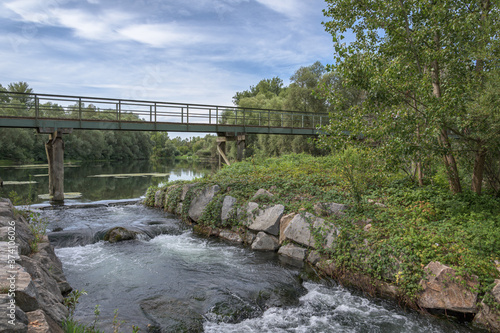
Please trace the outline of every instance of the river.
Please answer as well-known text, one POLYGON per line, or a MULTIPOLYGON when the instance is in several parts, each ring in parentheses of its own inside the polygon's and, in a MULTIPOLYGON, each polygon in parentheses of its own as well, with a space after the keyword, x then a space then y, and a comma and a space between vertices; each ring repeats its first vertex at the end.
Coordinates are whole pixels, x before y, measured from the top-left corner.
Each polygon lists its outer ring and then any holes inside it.
MULTIPOLYGON (((67 200, 68 206, 42 209, 48 203, 42 198, 47 186, 41 180, 23 191, 28 184, 4 186, 4 192, 10 186, 21 193, 30 193, 38 204, 34 206, 49 222, 49 236, 63 265, 67 280, 74 288, 89 293, 80 298, 75 317, 85 323, 93 323, 95 306, 99 305, 100 312, 98 326, 107 332, 112 332, 115 311, 121 332, 132 332, 132 325, 138 326, 142 332, 285 332, 470 332, 474 330, 469 326, 401 309, 395 303, 365 296, 358 292, 342 287, 333 281, 317 278, 313 270, 291 265, 274 253, 255 252, 244 247, 216 239, 200 237, 173 215, 132 203, 141 196, 149 185, 181 178, 186 179, 203 176, 210 168, 193 165, 154 164, 143 162, 130 165, 109 163, 75 166, 67 169, 65 184, 66 191, 79 193, 78 198, 67 200), (140 233, 140 239, 112 244, 102 241, 105 231, 116 226, 122 226, 140 233), (155 173, 157 176, 138 176, 133 173, 155 173)), ((4 181, 23 181, 35 178, 43 180, 42 169, 27 167, 15 169, 5 168, 1 172, 4 181)))

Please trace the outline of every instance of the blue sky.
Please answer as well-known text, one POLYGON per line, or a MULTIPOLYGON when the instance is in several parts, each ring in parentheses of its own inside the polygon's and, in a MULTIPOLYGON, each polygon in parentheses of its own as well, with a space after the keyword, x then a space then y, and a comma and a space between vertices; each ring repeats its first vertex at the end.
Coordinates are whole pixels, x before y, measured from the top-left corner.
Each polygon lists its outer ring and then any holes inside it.
POLYGON ((0 83, 5 86, 11 82, 25 81, 38 93, 62 94, 209 104, 232 105, 232 96, 265 78, 280 77, 288 85, 290 76, 300 67, 320 61, 324 64, 333 63, 333 42, 321 23, 325 19, 321 10, 327 7, 323 0, 116 0, 0 0, 0 36, 2 47, 0 53, 0 83))

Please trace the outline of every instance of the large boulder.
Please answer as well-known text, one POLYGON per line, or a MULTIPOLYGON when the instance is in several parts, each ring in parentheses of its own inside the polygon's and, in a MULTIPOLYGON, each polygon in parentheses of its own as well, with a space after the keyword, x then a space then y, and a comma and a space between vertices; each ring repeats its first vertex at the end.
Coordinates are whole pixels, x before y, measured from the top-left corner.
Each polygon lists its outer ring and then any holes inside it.
POLYGON ((105 237, 104 235, 104 240, 109 242, 112 243, 120 242, 121 241, 132 240, 137 238, 137 232, 129 230, 125 228, 121 227, 114 227, 106 232, 105 237))
POLYGON ((418 305, 423 308, 430 309, 449 310, 464 313, 473 313, 477 312, 476 303, 478 294, 471 291, 477 288, 479 284, 476 278, 466 279, 456 275, 455 270, 436 261, 428 264, 425 268, 426 278, 419 281, 423 289, 418 298, 418 305))
POLYGON ((38 293, 38 301, 40 308, 56 322, 59 324, 68 316, 68 310, 63 304, 63 297, 57 282, 43 267, 39 262, 32 258, 25 256, 21 256, 21 264, 29 274, 31 277, 38 293))
POLYGON ((23 311, 17 306, 13 303, 11 303, 11 298, 6 294, 0 294, 0 308, 2 309, 0 312, 0 332, 19 333, 24 333, 28 332, 28 319, 24 311, 23 311))
POLYGON ((297 260, 303 261, 305 259, 307 250, 305 248, 297 246, 293 244, 288 244, 283 246, 279 248, 278 254, 286 256, 294 259, 297 260))
POLYGON ((217 185, 213 185, 202 190, 192 201, 189 208, 188 213, 189 217, 194 221, 197 222, 200 218, 203 212, 206 207, 214 197, 220 190, 220 187, 217 185))
POLYGON ((221 220, 223 224, 229 219, 230 215, 231 211, 232 212, 237 201, 237 199, 231 196, 225 196, 222 205, 221 216, 221 220))
MULTIPOLYGON (((481 304, 479 313, 474 317, 474 322, 484 326, 488 328, 492 331, 500 331, 500 311, 491 306, 487 304, 483 301, 481 304)), ((495 280, 495 285, 491 291, 493 302, 497 302, 496 303, 498 307, 500 304, 500 279, 495 280)))
POLYGON ((39 309, 39 300, 40 296, 39 295, 36 287, 30 275, 24 268, 17 264, 13 270, 9 269, 10 274, 6 270, 0 274, 2 281, 8 281, 8 278, 4 276, 6 275, 10 278, 11 275, 15 275, 15 293, 16 305, 25 312, 33 311, 39 309))
POLYGON ((280 220, 284 211, 284 206, 280 204, 274 206, 262 209, 260 209, 249 217, 247 227, 251 230, 259 232, 262 231, 275 236, 279 236, 280 220))
POLYGON ((48 272, 51 277, 54 278, 58 285, 60 290, 63 295, 71 292, 72 288, 67 281, 63 271, 63 267, 61 262, 59 258, 55 254, 53 246, 49 243, 40 243, 38 247, 38 252, 32 255, 32 258, 39 262, 46 272, 48 272))
POLYGON ((279 243, 277 238, 273 236, 269 235, 264 232, 259 232, 251 246, 251 249, 255 250, 266 251, 274 251, 278 249, 279 247, 279 243))
POLYGON ((295 215, 283 232, 283 236, 284 238, 309 247, 315 248, 315 240, 311 231, 316 229, 321 230, 326 230, 329 232, 326 236, 326 246, 330 247, 336 238, 339 231, 333 226, 328 228, 324 219, 317 217, 307 212, 304 214, 299 214, 295 215))

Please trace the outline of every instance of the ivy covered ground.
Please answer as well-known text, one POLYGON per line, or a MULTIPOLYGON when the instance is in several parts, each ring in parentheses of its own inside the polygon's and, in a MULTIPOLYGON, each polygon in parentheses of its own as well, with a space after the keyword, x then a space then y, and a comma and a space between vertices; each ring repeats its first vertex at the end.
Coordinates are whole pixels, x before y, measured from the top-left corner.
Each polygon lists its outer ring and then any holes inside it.
MULTIPOLYGON (((225 167, 214 175, 193 181, 202 185, 217 184, 222 188, 201 219, 201 224, 208 226, 220 226, 220 210, 223 196, 230 195, 238 199, 238 203, 244 207, 257 190, 262 188, 270 191, 274 197, 261 196, 254 200, 262 204, 284 204, 286 213, 307 211, 314 214, 313 204, 332 202, 347 204, 351 208, 342 216, 323 217, 340 230, 339 236, 330 248, 324 247, 324 233, 320 230, 315 232, 320 251, 335 261, 337 273, 357 272, 398 285, 409 304, 419 291, 419 282, 424 275, 424 267, 432 261, 438 261, 455 269, 462 276, 477 276, 480 283, 478 292, 481 298, 493 287, 494 279, 500 278, 495 262, 500 260, 500 199, 489 195, 479 196, 470 192, 452 195, 436 174, 434 183, 420 187, 399 174, 386 173, 378 169, 375 163, 358 152, 352 150, 336 156, 316 157, 305 155, 290 155, 258 161, 250 160, 225 167)), ((153 200, 156 189, 150 188, 148 200, 153 200)), ((236 228, 239 222, 235 218, 232 222, 236 228)), ((179 196, 175 191, 170 195, 179 196)))

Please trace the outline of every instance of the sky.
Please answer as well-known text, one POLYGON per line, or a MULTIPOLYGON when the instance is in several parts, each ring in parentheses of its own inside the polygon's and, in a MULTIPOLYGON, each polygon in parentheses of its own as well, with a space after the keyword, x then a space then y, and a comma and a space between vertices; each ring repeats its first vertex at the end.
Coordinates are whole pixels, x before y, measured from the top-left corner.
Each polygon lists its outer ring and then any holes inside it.
POLYGON ((325 19, 321 10, 327 7, 324 0, 80 0, 0 0, 0 82, 4 87, 12 82, 25 81, 38 93, 61 94, 117 98, 154 100, 171 102, 232 105, 232 96, 258 83, 262 79, 278 76, 288 85, 290 76, 302 66, 308 66, 317 61, 327 64, 333 62, 333 42, 321 23, 325 19))

